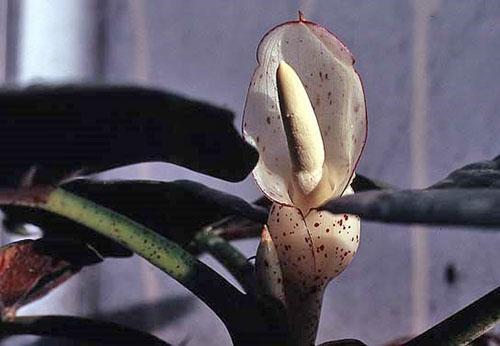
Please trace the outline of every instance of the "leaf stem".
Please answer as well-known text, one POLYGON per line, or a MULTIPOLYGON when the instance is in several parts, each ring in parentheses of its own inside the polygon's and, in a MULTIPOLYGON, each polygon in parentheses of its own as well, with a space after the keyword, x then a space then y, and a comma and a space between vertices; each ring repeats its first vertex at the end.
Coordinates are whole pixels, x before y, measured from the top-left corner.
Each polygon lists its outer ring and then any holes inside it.
POLYGON ((195 235, 194 240, 197 246, 201 251, 205 251, 212 255, 216 259, 234 276, 241 285, 247 294, 255 295, 255 286, 254 267, 252 264, 239 250, 224 239, 215 234, 210 229, 206 229, 199 232, 195 235))
POLYGON ((54 190, 40 207, 51 212, 68 218, 92 229, 126 246, 183 284, 190 282, 197 266, 197 260, 179 246, 158 234, 124 216, 65 190, 59 188, 54 190))
POLYGON ((431 345, 438 346, 467 345, 474 340, 495 326, 500 320, 500 287, 498 287, 463 309, 443 321, 422 334, 402 345, 403 346, 431 345))

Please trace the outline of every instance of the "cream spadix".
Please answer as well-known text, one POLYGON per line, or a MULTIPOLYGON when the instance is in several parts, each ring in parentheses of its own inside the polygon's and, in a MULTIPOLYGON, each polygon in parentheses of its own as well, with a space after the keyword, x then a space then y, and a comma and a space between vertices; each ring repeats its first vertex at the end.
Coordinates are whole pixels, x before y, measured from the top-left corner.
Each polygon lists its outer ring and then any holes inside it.
POLYGON ((307 213, 310 208, 319 205, 331 196, 331 188, 324 172, 325 154, 321 132, 312 106, 306 91, 300 79, 292 67, 285 62, 281 60, 276 73, 276 77, 281 117, 287 140, 292 169, 289 193, 293 203, 307 213))

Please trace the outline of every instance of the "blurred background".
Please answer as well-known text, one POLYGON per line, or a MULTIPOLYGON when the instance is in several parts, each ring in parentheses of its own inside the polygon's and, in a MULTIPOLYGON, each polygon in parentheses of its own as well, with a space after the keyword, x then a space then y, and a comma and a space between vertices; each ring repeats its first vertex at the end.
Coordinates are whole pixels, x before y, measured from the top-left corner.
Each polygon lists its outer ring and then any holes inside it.
MULTIPOLYGON (((424 187, 444 177, 452 170, 472 162, 488 159, 500 154, 500 82, 500 1, 432 0, 271 1, 139 0, 0 0, 0 82, 12 86, 44 82, 57 83, 119 83, 153 86, 224 106, 236 112, 235 124, 239 127, 248 83, 256 63, 255 51, 260 38, 276 24, 296 18, 300 8, 308 19, 317 22, 336 33, 356 57, 356 65, 364 83, 369 120, 369 137, 358 172, 400 187, 424 187)), ((351 266, 329 286, 324 302, 318 341, 354 337, 372 345, 380 345, 392 339, 421 332, 500 284, 500 239, 496 234, 449 230, 442 228, 401 227, 363 222, 361 247, 351 266)), ((97 317, 115 321, 150 331, 175 345, 227 345, 230 340, 221 322, 208 308, 179 285, 138 257, 128 259, 111 259, 100 265, 88 268, 44 299, 21 310, 20 314, 67 314, 97 317)), ((228 183, 167 164, 148 164, 129 167, 106 173, 105 178, 191 179, 241 196, 250 201, 261 196, 251 178, 237 184, 228 183)), ((35 338, 17 337, 8 340, 5 345, 48 344, 35 338)), ((255 254, 257 240, 236 242, 249 257, 255 254)), ((205 261, 221 270, 209 257, 202 257, 205 261)), ((3 244, 14 237, 2 235, 3 244)))

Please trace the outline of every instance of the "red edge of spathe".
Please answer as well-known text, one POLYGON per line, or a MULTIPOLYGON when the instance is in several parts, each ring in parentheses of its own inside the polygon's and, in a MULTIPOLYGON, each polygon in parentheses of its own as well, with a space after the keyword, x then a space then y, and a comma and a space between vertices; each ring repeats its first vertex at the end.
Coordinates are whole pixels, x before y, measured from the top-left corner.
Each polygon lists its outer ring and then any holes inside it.
MULTIPOLYGON (((245 111, 247 107, 248 95, 253 78, 257 70, 261 65, 259 58, 259 52, 262 44, 271 32, 283 26, 293 24, 302 23, 316 27, 332 36, 339 41, 343 48, 344 48, 351 58, 354 71, 359 78, 361 84, 365 106, 365 133, 362 147, 354 166, 351 175, 347 181, 350 182, 361 159, 361 157, 366 145, 368 134, 368 120, 366 98, 365 90, 362 78, 354 67, 356 61, 353 55, 341 39, 340 39, 332 32, 326 28, 316 23, 306 20, 300 10, 299 12, 299 19, 289 21, 276 25, 267 31, 259 42, 256 51, 256 57, 257 65, 254 69, 251 80, 248 86, 247 90, 242 119, 241 127, 242 135, 247 143, 244 124, 245 124, 245 111)), ((263 190, 255 178, 254 170, 252 170, 252 176, 255 183, 264 196, 274 203, 296 208, 303 214, 301 210, 295 206, 279 202, 268 196, 263 190)), ((340 195, 341 197, 349 185, 347 184, 340 195)), ((310 210, 317 210, 321 207, 311 208, 310 210)), ((303 215, 304 219, 309 213, 310 211, 305 215, 303 215)))
MULTIPOLYGON (((344 188, 342 192, 338 198, 342 197, 346 190, 350 185, 349 183, 354 175, 357 167, 361 159, 364 149, 365 149, 368 136, 368 115, 365 90, 362 78, 359 74, 355 68, 354 70, 360 81, 361 86, 363 94, 363 96, 365 107, 365 132, 364 137, 363 144, 357 159, 353 167, 351 175, 349 176, 348 183, 344 188)), ((315 208, 311 208, 311 210, 324 210, 320 206, 315 208)), ((323 203, 324 204, 328 202, 328 200, 323 203)), ((253 172, 252 170, 252 174, 253 176, 253 172)))
POLYGON ((326 28, 316 23, 307 20, 302 17, 297 20, 288 21, 277 25, 267 31, 259 42, 257 48, 256 53, 257 67, 261 66, 260 65, 259 56, 259 51, 262 43, 271 32, 283 26, 300 23, 313 26, 318 28, 326 32, 332 36, 339 41, 348 54, 352 57, 352 63, 354 66, 355 60, 353 55, 343 41, 337 37, 338 36, 326 28))
MULTIPOLYGON (((362 78, 361 77, 358 72, 354 69, 355 73, 358 75, 360 82, 363 94, 363 97, 365 105, 365 132, 364 137, 363 144, 357 159, 354 165, 351 175, 348 180, 348 182, 350 182, 355 173, 357 167, 361 159, 363 152, 365 148, 368 137, 368 115, 365 90, 362 78)), ((343 197, 342 196, 345 192, 347 188, 351 184, 347 184, 342 192, 339 197, 343 197)), ((319 208, 315 208, 313 209, 317 209, 319 208)))

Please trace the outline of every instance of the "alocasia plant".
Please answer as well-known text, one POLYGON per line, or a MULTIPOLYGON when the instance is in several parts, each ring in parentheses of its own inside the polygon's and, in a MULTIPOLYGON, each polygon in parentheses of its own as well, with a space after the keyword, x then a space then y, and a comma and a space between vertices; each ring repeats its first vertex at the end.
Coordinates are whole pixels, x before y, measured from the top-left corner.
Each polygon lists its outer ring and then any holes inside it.
MULTIPOLYGON (((7 215, 4 224, 13 230, 28 222, 44 230, 43 239, 16 242, 0 249, 0 338, 18 334, 46 335, 102 344, 169 345, 152 335, 111 323, 68 316, 14 316, 17 309, 49 292, 80 269, 114 256, 139 255, 186 287, 210 307, 224 323, 235 345, 306 345, 314 343, 324 289, 330 280, 343 271, 358 250, 360 225, 359 216, 373 221, 480 226, 494 232, 500 223, 500 157, 461 168, 442 181, 424 190, 400 190, 354 173, 366 139, 366 113, 363 89, 350 52, 332 33, 302 18, 272 28, 259 45, 258 64, 249 89, 244 118, 244 136, 260 153, 254 175, 258 185, 270 201, 261 198, 254 204, 191 181, 159 182, 133 180, 104 182, 89 178, 60 182, 61 177, 81 168, 94 172, 134 162, 160 160, 179 164, 232 181, 243 179, 257 160, 257 152, 233 130, 230 113, 213 106, 142 88, 44 87, 40 90, 0 91, 0 107, 3 121, 0 125, 0 204, 7 215), (257 286, 252 263, 227 240, 258 236, 262 229, 256 260, 257 286), (241 285, 243 292, 194 256, 206 251, 219 261, 241 285)), ((500 287, 403 345, 466 345, 500 321, 500 287)), ((329 340, 321 345, 365 345, 360 340, 329 340)))
POLYGON ((243 123, 244 137, 259 150, 260 159, 253 172, 256 182, 265 195, 273 201, 258 258, 258 273, 261 280, 275 280, 265 285, 272 287, 270 294, 283 302, 287 310, 292 342, 299 345, 314 344, 324 289, 329 281, 343 271, 353 258, 359 243, 360 221, 356 215, 334 214, 316 209, 329 199, 353 193, 350 185, 366 139, 366 111, 362 84, 353 66, 354 60, 347 48, 330 32, 316 24, 305 20, 300 16, 299 20, 285 23, 273 29, 264 36, 258 48, 258 65, 254 73, 247 96, 243 123))

